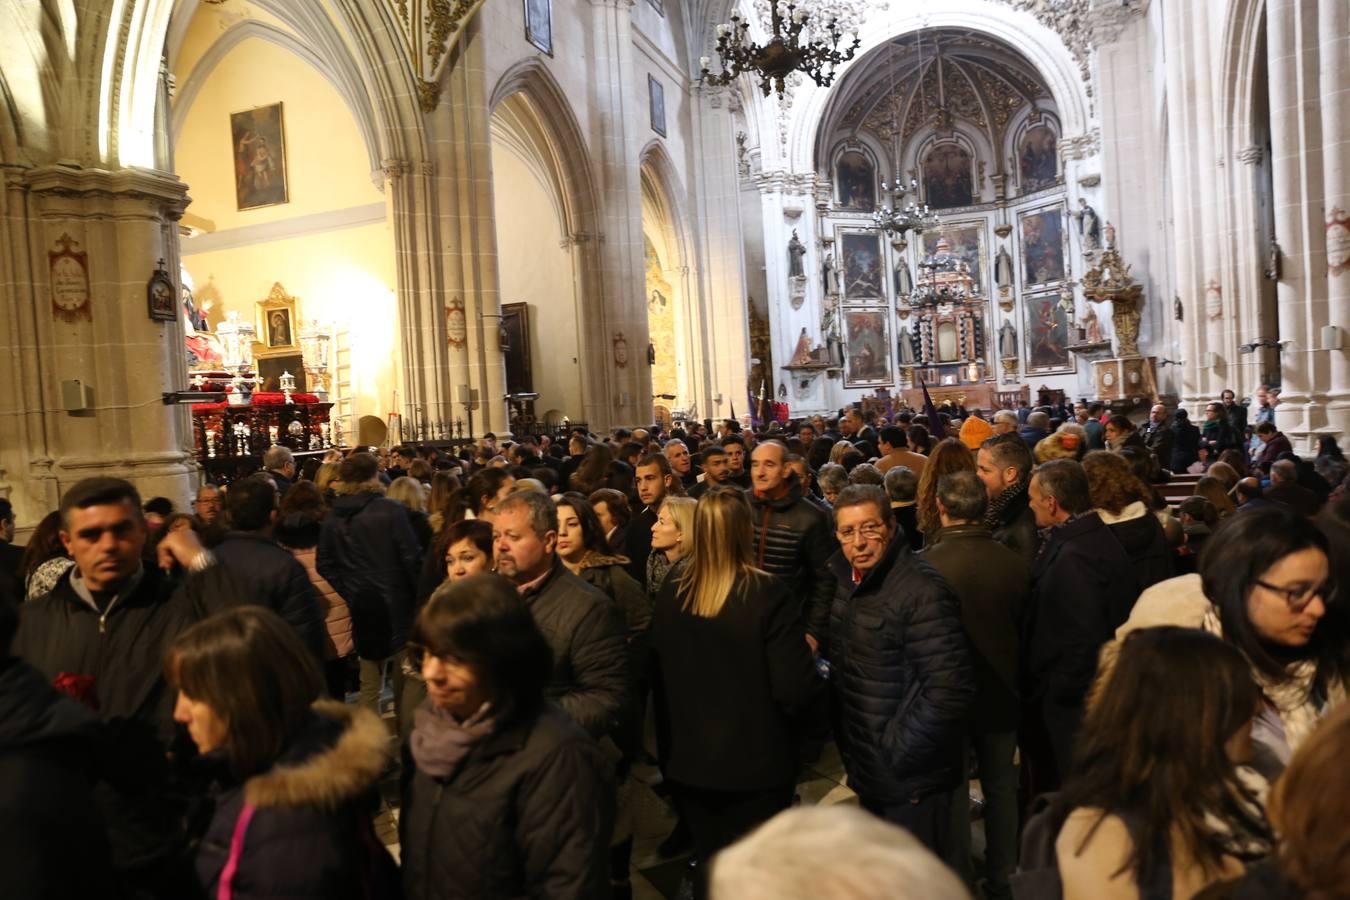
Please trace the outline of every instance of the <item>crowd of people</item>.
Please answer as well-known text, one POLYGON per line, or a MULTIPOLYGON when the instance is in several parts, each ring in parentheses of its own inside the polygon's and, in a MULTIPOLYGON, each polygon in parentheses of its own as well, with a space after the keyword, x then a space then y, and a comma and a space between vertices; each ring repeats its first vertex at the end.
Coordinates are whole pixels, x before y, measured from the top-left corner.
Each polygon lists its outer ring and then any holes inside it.
POLYGON ((297 462, 284 446, 268 450, 260 473, 199 489, 189 514, 114 477, 78 481, 18 548, 12 507, 0 499, 0 865, 7 897, 236 898, 630 898, 637 768, 653 763, 679 819, 662 850, 691 852, 690 885, 699 899, 1349 897, 1350 786, 1339 757, 1350 734, 1350 627, 1336 589, 1350 574, 1349 466, 1330 436, 1305 460, 1275 425, 1274 396, 1259 396, 1254 424, 1227 391, 1197 429, 1183 410, 1154 406, 1144 424, 1098 404, 1002 410, 867 411, 745 428, 732 420, 503 441, 489 435, 455 455, 433 447, 362 448, 297 462), (798 774, 834 741, 860 809, 795 808, 798 774), (398 863, 377 836, 373 818, 390 783, 398 795, 398 863), (983 817, 983 863, 972 859, 972 816, 983 817), (1173 503, 1163 495, 1194 479, 1194 495, 1173 503))

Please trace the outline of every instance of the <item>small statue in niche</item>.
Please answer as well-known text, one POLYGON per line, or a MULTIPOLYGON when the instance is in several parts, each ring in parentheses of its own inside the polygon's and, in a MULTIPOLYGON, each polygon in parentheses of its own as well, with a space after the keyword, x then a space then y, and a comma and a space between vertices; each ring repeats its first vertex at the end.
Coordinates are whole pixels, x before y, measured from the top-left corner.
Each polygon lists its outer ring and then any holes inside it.
POLYGON ((1088 254, 1099 250, 1101 233, 1100 220, 1095 210, 1089 205, 1085 199, 1079 198, 1079 210, 1073 215, 1077 220, 1084 253, 1088 254))
POLYGON ((1104 229, 1105 241, 1105 245, 1106 249, 1111 250, 1115 249, 1116 239, 1116 228, 1109 222, 1107 222, 1104 229))
POLYGON ((1176 295, 1174 298, 1174 319, 1179 322, 1184 321, 1184 308, 1180 296, 1176 295))
POLYGON ((825 297, 838 293, 838 271, 836 267, 834 255, 830 253, 826 257, 822 265, 823 289, 825 297))
POLYGON ((1086 338, 1086 342, 1090 344, 1098 344, 1103 342, 1099 319, 1092 304, 1088 304, 1086 312, 1084 316, 1083 322, 1086 338))
POLYGON ((901 366, 912 366, 916 364, 916 359, 912 337, 907 327, 901 327, 898 334, 898 355, 901 366))
POLYGON ((1282 279, 1282 250, 1276 240, 1272 239, 1269 248, 1267 265, 1263 272, 1264 277, 1268 280, 1278 282, 1282 279))
POLYGON ((1000 248, 996 257, 994 271, 996 284, 1001 289, 1011 288, 1013 281, 1013 261, 1005 246, 1000 248))
POLYGON ((793 230, 788 247, 790 277, 804 277, 804 269, 803 258, 806 252, 806 247, 799 239, 797 231, 793 230))
POLYGON ((897 263, 895 270, 895 281, 897 294, 902 297, 906 297, 913 293, 914 287, 912 276, 906 261, 902 258, 897 263))
POLYGON ((1017 332, 1011 320, 1005 319, 999 331, 999 339, 1000 357, 1005 358, 1016 358, 1018 355, 1017 332))
POLYGON ((794 366, 809 365, 812 361, 812 356, 810 342, 806 327, 802 327, 800 335, 793 355, 791 358, 790 364, 794 366))
POLYGON ((841 339, 838 326, 838 313, 835 305, 831 304, 826 306, 821 323, 821 330, 828 349, 828 363, 835 368, 842 367, 843 359, 841 339))

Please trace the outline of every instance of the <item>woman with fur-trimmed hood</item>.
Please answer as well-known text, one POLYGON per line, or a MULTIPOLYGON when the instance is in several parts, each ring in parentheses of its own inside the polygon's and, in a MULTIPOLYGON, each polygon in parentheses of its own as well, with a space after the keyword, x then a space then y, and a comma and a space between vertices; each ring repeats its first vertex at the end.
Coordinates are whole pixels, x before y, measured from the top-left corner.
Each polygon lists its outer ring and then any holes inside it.
POLYGON ((389 732, 373 712, 320 699, 324 681, 316 663, 282 619, 263 607, 247 606, 226 610, 187 629, 174 643, 165 662, 166 674, 178 693, 173 718, 186 726, 215 782, 215 810, 195 857, 198 877, 207 897, 240 900, 285 897, 289 900, 380 900, 401 896, 398 868, 374 832, 371 815, 378 779, 388 763, 389 732))

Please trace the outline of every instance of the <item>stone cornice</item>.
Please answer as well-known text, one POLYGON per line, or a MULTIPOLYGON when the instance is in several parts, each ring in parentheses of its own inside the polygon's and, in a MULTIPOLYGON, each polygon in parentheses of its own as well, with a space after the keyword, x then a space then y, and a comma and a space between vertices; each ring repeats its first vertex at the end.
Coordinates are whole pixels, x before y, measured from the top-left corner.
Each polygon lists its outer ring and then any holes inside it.
POLYGON ((187 185, 174 175, 149 169, 129 168, 115 170, 49 165, 23 170, 11 170, 7 176, 8 182, 26 187, 30 192, 72 197, 105 197, 110 199, 125 198, 145 200, 162 206, 174 220, 182 216, 188 202, 187 185))

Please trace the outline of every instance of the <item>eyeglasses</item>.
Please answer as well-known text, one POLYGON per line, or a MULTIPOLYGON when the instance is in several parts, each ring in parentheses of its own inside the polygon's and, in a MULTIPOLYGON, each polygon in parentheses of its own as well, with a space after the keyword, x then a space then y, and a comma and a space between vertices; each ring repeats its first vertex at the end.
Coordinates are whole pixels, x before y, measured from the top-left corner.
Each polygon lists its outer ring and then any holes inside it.
POLYGON ((1323 599, 1324 604, 1329 603, 1334 595, 1334 589, 1329 583, 1310 588, 1289 588, 1273 585, 1258 579, 1256 585, 1282 597, 1292 613, 1299 613, 1308 607, 1315 597, 1323 599))
POLYGON ((426 660, 433 657, 437 659, 443 666, 458 667, 464 664, 457 656, 449 654, 435 654, 429 648, 410 642, 405 645, 407 663, 415 671, 420 672, 426 660))
POLYGON ((859 535, 868 540, 875 540, 882 537, 885 532, 885 525, 878 523, 868 523, 856 528, 849 528, 836 531, 836 537, 842 543, 852 543, 859 535))

